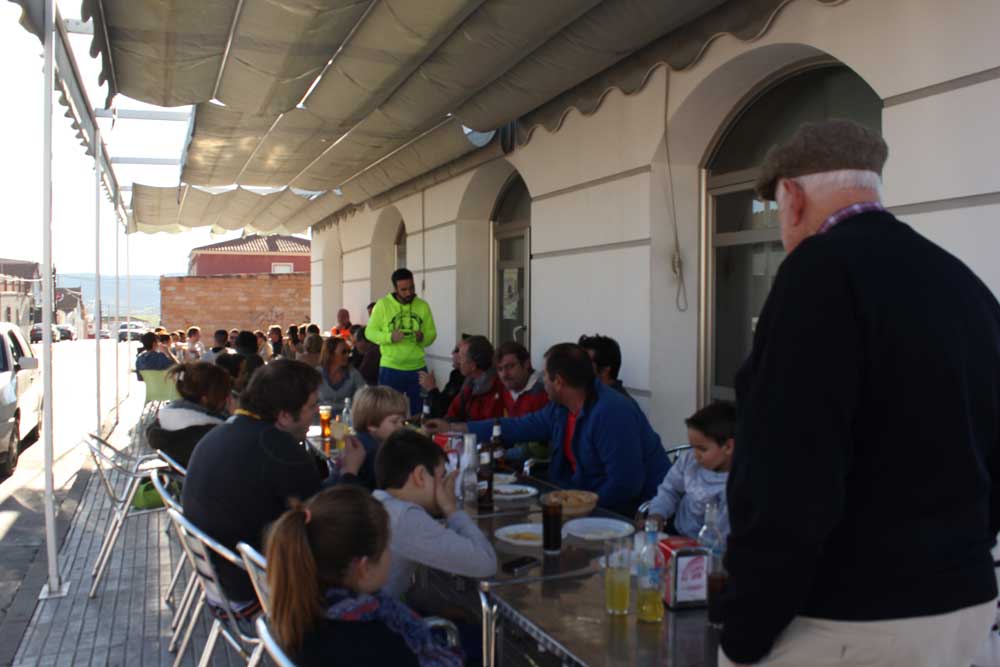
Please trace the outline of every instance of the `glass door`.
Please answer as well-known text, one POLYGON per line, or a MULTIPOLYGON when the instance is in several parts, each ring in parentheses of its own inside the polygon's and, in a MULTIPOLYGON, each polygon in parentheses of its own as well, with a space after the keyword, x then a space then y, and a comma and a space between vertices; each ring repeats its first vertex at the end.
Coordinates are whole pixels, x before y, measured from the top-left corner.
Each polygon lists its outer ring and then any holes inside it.
POLYGON ((508 183, 499 199, 493 217, 494 241, 494 301, 492 310, 494 345, 498 346, 504 342, 515 341, 530 349, 529 323, 530 303, 530 229, 531 197, 520 175, 514 175, 508 183))
POLYGON ((747 182, 709 192, 713 216, 712 223, 713 327, 712 354, 709 391, 711 399, 735 400, 734 381, 736 373, 751 351, 756 324, 780 265, 786 255, 780 237, 780 226, 777 214, 777 203, 758 200, 747 182))
POLYGON ((495 283, 497 287, 496 300, 496 319, 495 344, 499 345, 508 341, 515 341, 528 347, 528 249, 530 245, 528 227, 516 230, 497 232, 495 244, 496 270, 495 283))

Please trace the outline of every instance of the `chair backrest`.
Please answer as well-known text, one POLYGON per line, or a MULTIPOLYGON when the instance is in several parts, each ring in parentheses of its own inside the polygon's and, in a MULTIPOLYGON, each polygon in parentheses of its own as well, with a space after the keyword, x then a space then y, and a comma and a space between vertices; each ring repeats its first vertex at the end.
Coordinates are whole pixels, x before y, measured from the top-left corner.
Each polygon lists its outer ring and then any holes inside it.
MULTIPOLYGON (((177 528, 184 549, 203 589, 209 601, 224 611, 233 610, 233 605, 221 585, 216 568, 212 560, 212 553, 244 570, 243 561, 229 549, 209 536, 196 526, 180 512, 172 508, 168 508, 167 512, 177 528)), ((245 642, 254 640, 245 636, 240 629, 233 615, 229 613, 224 613, 220 615, 228 626, 229 632, 233 637, 245 642)))
POLYGON ((250 545, 240 541, 237 545, 237 551, 241 556, 254 588, 261 606, 265 614, 269 614, 269 590, 267 580, 267 563, 266 558, 250 545))
POLYGON ((667 456, 671 464, 675 463, 680 454, 681 453, 686 450, 692 449, 692 445, 685 445, 667 449, 666 452, 667 456))
POLYGON ((288 657, 279 645, 271 633, 265 617, 261 616, 256 619, 256 627, 257 635, 263 645, 266 652, 277 667, 297 667, 295 663, 288 657))
POLYGON ((175 473, 181 477, 186 477, 186 468, 183 466, 172 457, 161 450, 156 450, 157 456, 169 466, 175 473))
POLYGON ((175 383, 167 379, 167 370, 141 370, 140 374, 145 385, 145 402, 148 403, 156 401, 169 401, 181 398, 177 391, 175 383))
POLYGON ((89 433, 86 439, 86 443, 90 452, 100 479, 109 498, 116 503, 122 502, 125 498, 119 495, 115 488, 115 484, 120 484, 120 479, 146 475, 137 471, 142 459, 117 449, 106 440, 95 434, 89 433))
POLYGON ((176 481, 170 478, 165 470, 155 470, 150 473, 150 477, 152 484, 163 500, 165 506, 178 512, 183 514, 182 506, 178 495, 180 488, 176 481))

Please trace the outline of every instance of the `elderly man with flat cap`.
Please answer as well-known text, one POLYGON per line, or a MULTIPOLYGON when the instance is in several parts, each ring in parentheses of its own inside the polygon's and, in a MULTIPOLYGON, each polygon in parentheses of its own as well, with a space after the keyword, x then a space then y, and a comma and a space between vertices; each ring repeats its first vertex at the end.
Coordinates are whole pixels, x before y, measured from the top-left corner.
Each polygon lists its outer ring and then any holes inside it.
POLYGON ((1000 525, 1000 306, 991 292, 963 263, 887 212, 880 203, 881 171, 889 150, 877 133, 846 120, 803 125, 787 144, 771 149, 756 188, 763 199, 777 199, 783 245, 788 250, 757 325, 752 352, 735 379, 739 413, 736 451, 727 487, 731 526, 726 562, 730 576, 724 592, 720 664, 967 667, 986 638, 996 610, 997 587, 990 550, 1000 525))

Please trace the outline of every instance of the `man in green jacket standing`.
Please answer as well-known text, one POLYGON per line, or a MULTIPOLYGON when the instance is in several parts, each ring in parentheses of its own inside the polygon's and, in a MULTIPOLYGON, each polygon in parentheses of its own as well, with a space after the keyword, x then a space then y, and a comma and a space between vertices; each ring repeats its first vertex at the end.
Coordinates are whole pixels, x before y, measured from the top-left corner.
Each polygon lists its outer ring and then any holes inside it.
POLYGON ((376 302, 365 330, 366 339, 380 346, 381 360, 379 371, 379 384, 391 387, 408 396, 411 414, 419 414, 422 408, 418 375, 420 371, 426 370, 424 349, 436 340, 436 330, 429 304, 416 296, 412 271, 401 267, 393 273, 391 278, 395 291, 376 302))

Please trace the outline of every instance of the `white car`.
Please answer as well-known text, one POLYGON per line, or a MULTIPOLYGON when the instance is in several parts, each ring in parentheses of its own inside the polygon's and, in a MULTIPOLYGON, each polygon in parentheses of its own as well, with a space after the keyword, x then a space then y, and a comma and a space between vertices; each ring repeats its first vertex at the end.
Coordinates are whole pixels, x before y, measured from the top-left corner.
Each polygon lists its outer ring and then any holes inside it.
POLYGON ((8 475, 16 466, 22 441, 27 440, 29 435, 37 436, 40 431, 42 416, 42 381, 37 359, 18 327, 8 323, 0 323, 0 421, 0 475, 8 475))

